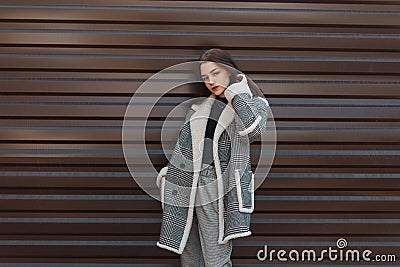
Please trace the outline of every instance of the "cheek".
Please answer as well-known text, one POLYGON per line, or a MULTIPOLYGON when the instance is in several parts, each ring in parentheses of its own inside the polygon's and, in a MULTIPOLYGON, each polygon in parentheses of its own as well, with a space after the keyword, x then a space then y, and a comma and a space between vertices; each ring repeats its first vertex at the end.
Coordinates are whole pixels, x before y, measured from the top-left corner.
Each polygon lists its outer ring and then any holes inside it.
POLYGON ((230 73, 229 72, 225 72, 227 73, 224 73, 224 80, 228 85, 230 83, 231 77, 230 73))
POLYGON ((227 87, 230 83, 230 76, 227 75, 224 80, 224 85, 227 87))

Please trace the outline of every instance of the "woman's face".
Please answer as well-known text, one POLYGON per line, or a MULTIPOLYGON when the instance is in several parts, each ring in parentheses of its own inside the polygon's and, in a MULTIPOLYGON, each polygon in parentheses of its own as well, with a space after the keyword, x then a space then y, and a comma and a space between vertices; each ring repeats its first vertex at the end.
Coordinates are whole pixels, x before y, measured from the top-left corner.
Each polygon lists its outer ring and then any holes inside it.
POLYGON ((230 81, 230 74, 227 69, 222 67, 214 62, 206 62, 201 64, 200 68, 201 76, 202 80, 204 81, 206 86, 211 92, 217 96, 221 97, 225 97, 224 92, 229 85, 230 81))

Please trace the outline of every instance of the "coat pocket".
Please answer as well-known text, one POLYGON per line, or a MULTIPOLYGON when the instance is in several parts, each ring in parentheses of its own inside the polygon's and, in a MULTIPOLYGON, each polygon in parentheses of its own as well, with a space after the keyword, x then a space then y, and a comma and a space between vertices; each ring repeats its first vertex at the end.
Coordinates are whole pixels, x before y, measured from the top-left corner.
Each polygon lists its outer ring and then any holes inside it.
POLYGON ((252 213, 254 210, 254 174, 250 171, 245 171, 241 177, 240 172, 237 168, 235 171, 235 176, 237 193, 239 205, 239 211, 245 213, 252 213))

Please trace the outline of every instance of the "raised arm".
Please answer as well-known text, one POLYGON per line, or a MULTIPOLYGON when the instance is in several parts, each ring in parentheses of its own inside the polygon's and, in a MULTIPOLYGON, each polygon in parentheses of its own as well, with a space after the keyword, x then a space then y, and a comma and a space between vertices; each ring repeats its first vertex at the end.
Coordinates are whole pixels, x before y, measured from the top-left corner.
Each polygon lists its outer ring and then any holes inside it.
POLYGON ((242 74, 239 75, 242 76, 242 80, 240 82, 232 84, 224 91, 224 95, 232 105, 236 113, 242 121, 244 128, 245 129, 239 132, 240 135, 246 138, 248 137, 250 143, 254 141, 262 135, 267 129, 268 108, 269 104, 265 98, 261 97, 253 97, 250 89, 248 85, 246 76, 242 74))

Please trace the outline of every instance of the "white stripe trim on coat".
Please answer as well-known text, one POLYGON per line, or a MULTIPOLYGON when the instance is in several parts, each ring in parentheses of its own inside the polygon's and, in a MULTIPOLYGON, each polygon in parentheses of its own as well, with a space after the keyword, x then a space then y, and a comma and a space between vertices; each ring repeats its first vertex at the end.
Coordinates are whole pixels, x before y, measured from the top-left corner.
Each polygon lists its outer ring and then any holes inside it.
POLYGON ((218 244, 226 244, 229 240, 241 237, 244 237, 252 235, 252 232, 250 231, 248 231, 246 232, 233 234, 229 235, 223 239, 221 243, 218 244))
POLYGON ((165 199, 164 194, 165 183, 165 179, 162 179, 161 182, 161 184, 160 197, 162 209, 164 210, 164 203, 165 199))
POLYGON ((242 190, 240 182, 240 173, 238 169, 236 169, 235 172, 236 187, 239 205, 239 211, 245 213, 252 213, 254 210, 254 175, 252 172, 252 176, 250 184, 251 190, 251 208, 245 208, 243 205, 243 201, 241 191, 242 193, 242 190))
POLYGON ((222 174, 218 152, 218 140, 222 133, 230 124, 234 119, 235 113, 234 109, 231 103, 227 103, 225 107, 221 113, 216 126, 213 138, 213 156, 217 177, 218 204, 219 229, 218 244, 223 244, 224 230, 225 226, 224 217, 224 202, 223 204, 224 196, 224 187, 222 174))
MULTIPOLYGON (((259 115, 256 120, 246 129, 239 132, 240 135, 243 136, 250 133, 250 132, 254 130, 254 129, 262 119, 261 115, 260 117, 259 115)), ((268 107, 269 105, 269 103, 265 98, 261 97, 257 97, 263 100, 266 104, 268 107)))
POLYGON ((160 170, 160 171, 157 176, 156 183, 157 187, 160 188, 160 183, 162 175, 165 175, 167 173, 168 167, 166 166, 164 167, 160 170))
POLYGON ((174 252, 178 254, 180 254, 183 252, 178 252, 180 251, 173 248, 162 244, 158 241, 157 241, 156 245, 161 248, 166 249, 170 251, 174 252))

